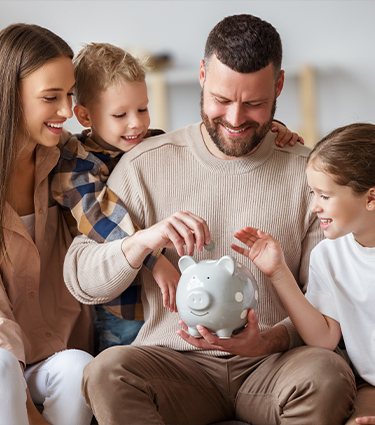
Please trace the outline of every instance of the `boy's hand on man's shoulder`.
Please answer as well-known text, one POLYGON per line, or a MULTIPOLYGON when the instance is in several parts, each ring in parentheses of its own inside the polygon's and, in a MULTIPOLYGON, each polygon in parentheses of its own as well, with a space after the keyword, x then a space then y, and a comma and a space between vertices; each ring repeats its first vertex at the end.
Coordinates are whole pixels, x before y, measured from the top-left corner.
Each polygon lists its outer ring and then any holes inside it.
POLYGON ((294 146, 297 142, 301 143, 303 146, 304 142, 303 138, 296 133, 288 129, 284 124, 279 121, 275 121, 272 121, 271 131, 276 132, 278 133, 275 141, 276 145, 280 147, 284 147, 287 144, 291 145, 289 146, 294 146))

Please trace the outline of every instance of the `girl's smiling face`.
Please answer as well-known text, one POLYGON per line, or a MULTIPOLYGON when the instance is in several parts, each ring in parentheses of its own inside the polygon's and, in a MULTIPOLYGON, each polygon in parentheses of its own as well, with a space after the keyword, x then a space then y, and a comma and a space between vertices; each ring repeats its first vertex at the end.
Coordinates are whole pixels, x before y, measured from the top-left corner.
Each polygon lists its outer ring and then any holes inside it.
POLYGON ((334 176, 321 170, 311 163, 306 169, 308 183, 314 195, 310 208, 312 212, 316 213, 321 222, 321 227, 326 238, 335 239, 350 233, 352 233, 359 244, 366 246, 374 246, 374 214, 370 215, 372 211, 368 206, 368 193, 362 194, 356 194, 351 187, 337 184, 334 179, 334 176))
POLYGON ((55 146, 59 141, 59 137, 62 131, 63 124, 67 119, 72 117, 72 92, 75 81, 73 64, 71 59, 67 57, 60 57, 50 61, 20 81, 20 93, 23 110, 24 121, 19 130, 19 140, 21 144, 25 143, 34 145, 39 144, 46 146, 55 146))

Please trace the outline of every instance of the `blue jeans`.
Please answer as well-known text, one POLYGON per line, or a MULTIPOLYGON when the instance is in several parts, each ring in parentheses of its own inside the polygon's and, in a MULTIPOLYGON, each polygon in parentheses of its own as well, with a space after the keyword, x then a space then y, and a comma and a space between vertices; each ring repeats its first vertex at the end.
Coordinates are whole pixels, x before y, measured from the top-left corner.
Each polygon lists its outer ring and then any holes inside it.
POLYGON ((123 345, 129 345, 133 342, 145 321, 133 321, 120 318, 114 315, 104 308, 103 305, 96 305, 95 308, 96 314, 95 325, 98 336, 98 345, 97 349, 98 353, 112 346, 123 345))

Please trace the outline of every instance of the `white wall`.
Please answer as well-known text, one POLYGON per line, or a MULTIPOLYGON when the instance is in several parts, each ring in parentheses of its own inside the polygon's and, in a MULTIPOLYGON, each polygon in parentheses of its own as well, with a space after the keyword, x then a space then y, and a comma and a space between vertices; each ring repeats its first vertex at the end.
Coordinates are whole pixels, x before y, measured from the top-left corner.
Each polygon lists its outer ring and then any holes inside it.
MULTIPOLYGON (((375 122, 375 55, 373 47, 375 40, 375 1, 304 0, 202 1, 13 1, 0 1, 0 29, 14 22, 35 23, 49 28, 67 41, 75 51, 79 50, 82 43, 106 41, 132 50, 139 49, 153 53, 166 52, 172 53, 176 67, 196 70, 197 82, 199 62, 203 55, 205 39, 213 26, 225 16, 240 13, 252 13, 272 23, 280 33, 283 42, 284 54, 283 67, 290 76, 305 63, 316 67, 318 76, 317 89, 318 114, 317 118, 320 136, 340 125, 355 121, 375 122)), ((170 113, 170 130, 199 120, 199 88, 198 83, 171 89, 168 95, 172 102, 170 113)), ((298 129, 300 122, 300 111, 294 78, 288 78, 275 115, 293 128, 298 129)))

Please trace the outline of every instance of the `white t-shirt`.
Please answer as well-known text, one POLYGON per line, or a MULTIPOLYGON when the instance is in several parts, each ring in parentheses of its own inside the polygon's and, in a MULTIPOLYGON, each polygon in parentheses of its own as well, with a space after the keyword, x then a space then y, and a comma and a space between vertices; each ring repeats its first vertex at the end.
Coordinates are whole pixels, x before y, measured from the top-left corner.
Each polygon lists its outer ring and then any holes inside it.
POLYGON ((326 239, 319 243, 312 252, 310 259, 309 282, 306 295, 311 304, 323 314, 334 319, 340 323, 341 328, 348 354, 353 364, 362 378, 371 384, 375 386, 375 248, 366 248, 357 243, 351 233, 343 237, 333 240, 326 239))

